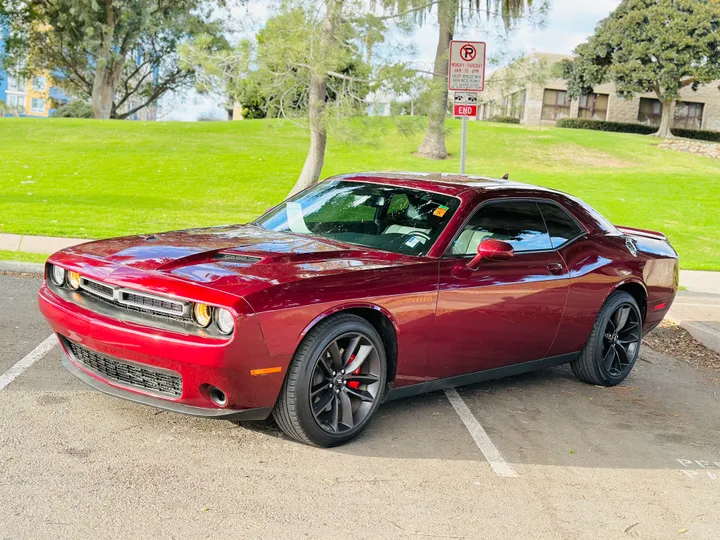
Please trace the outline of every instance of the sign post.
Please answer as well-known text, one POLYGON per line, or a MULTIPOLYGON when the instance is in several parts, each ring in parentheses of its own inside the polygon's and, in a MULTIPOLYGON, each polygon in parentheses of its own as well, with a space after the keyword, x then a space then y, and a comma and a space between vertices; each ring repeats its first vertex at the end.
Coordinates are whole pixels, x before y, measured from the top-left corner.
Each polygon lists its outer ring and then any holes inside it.
POLYGON ((477 117, 478 92, 484 91, 486 44, 482 42, 453 40, 450 44, 448 82, 448 89, 454 92, 453 116, 462 118, 462 127, 460 161, 460 173, 465 174, 467 130, 467 122, 469 117, 477 117))

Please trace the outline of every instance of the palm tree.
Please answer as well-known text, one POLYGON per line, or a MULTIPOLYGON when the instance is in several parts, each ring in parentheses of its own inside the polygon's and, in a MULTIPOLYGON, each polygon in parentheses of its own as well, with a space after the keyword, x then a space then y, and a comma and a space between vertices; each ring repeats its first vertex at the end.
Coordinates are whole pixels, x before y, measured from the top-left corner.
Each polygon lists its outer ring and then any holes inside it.
POLYGON ((512 22, 521 17, 532 4, 532 0, 385 0, 385 6, 402 13, 414 12, 421 22, 426 14, 436 6, 439 24, 439 34, 434 65, 431 89, 431 102, 428 113, 428 127, 424 138, 418 150, 418 155, 432 159, 444 159, 448 156, 445 144, 445 119, 448 95, 447 82, 449 45, 454 36, 456 22, 467 22, 484 16, 493 17, 501 17, 507 30, 512 22))

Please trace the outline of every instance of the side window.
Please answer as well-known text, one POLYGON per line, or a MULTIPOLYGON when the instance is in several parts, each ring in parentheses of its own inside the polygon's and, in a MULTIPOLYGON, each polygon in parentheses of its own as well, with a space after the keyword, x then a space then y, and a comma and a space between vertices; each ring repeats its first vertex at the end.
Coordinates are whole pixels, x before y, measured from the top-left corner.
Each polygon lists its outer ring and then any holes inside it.
POLYGON ((550 237, 553 248, 559 247, 583 233, 582 229, 570 215, 563 209, 553 204, 547 203, 538 203, 541 209, 550 237))
POLYGON ((550 238, 538 206, 535 202, 505 202, 488 204, 475 213, 453 245, 451 252, 457 255, 473 255, 477 253, 478 245, 484 240, 490 238, 505 241, 511 244, 516 252, 521 252, 552 249, 550 238))

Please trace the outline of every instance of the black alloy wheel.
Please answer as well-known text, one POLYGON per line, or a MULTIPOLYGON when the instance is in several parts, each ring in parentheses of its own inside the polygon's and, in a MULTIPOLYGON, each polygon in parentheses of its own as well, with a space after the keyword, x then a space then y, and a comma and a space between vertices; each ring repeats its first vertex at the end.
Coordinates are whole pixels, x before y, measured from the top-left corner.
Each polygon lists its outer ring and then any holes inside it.
POLYGON ((318 357, 313 374, 309 395, 313 416, 320 427, 331 433, 339 433, 350 430, 363 421, 379 398, 380 390, 380 364, 377 350, 370 340, 362 334, 350 332, 342 335, 333 340, 318 357))
POLYGON ((368 424, 381 402, 386 382, 387 363, 383 341, 375 328, 365 319, 352 314, 342 313, 330 317, 320 323, 306 336, 295 353, 273 413, 274 418, 281 429, 289 436, 304 443, 325 447, 335 446, 347 442, 359 434, 368 424))
POLYGON ((604 367, 610 375, 618 377, 624 374, 632 364, 640 346, 641 335, 640 328, 640 316, 634 305, 624 302, 617 307, 607 321, 603 338, 602 358, 604 367))
POLYGON ((632 370, 639 354, 642 337, 642 316, 637 302, 633 296, 623 291, 615 291, 607 299, 600 310, 587 342, 577 359, 571 362, 572 371, 582 381, 592 384, 606 386, 614 386, 623 381, 632 370))

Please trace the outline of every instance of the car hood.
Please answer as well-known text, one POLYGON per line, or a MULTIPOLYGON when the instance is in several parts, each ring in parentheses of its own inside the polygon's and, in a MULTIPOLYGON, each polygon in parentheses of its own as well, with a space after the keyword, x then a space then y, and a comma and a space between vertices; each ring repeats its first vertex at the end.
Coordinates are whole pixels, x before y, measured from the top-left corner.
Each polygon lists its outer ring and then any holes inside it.
POLYGON ((69 248, 62 253, 67 256, 82 257, 84 271, 94 266, 100 271, 95 277, 114 277, 121 280, 124 270, 138 271, 202 284, 229 292, 240 294, 269 286, 323 275, 400 265, 409 261, 407 256, 369 249, 323 239, 270 231, 253 225, 193 229, 156 234, 125 237, 96 241, 69 248))

